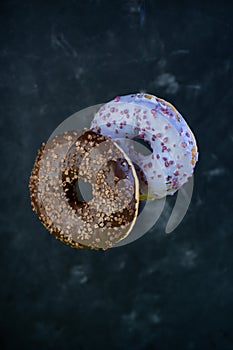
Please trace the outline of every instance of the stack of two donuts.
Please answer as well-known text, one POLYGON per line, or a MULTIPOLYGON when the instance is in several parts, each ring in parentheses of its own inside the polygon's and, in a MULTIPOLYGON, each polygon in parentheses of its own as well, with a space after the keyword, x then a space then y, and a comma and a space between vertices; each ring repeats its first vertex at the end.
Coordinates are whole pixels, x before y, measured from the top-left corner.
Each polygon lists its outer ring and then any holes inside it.
POLYGON ((105 250, 112 247, 117 243, 129 235, 137 219, 139 204, 140 199, 155 199, 174 194, 192 175, 198 156, 195 137, 184 119, 172 105, 152 95, 139 93, 118 97, 102 106, 94 116, 89 130, 75 131, 66 131, 43 144, 38 153, 30 179, 30 194, 33 208, 48 231, 64 242, 77 248, 101 249, 105 250), (90 183, 92 187, 92 200, 84 201, 76 189, 80 179, 90 183), (146 156, 135 150, 132 140, 138 139, 142 141, 150 147, 151 153, 146 156))

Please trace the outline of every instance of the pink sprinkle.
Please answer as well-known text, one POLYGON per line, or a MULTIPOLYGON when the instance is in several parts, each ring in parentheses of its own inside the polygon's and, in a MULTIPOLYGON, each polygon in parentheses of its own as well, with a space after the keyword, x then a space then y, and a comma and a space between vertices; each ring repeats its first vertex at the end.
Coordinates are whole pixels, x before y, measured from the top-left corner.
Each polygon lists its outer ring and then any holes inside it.
POLYGON ((178 164, 175 166, 179 169, 183 167, 183 165, 179 164, 178 164))
POLYGON ((174 163, 173 159, 172 161, 171 159, 169 162, 170 165, 173 165, 174 163))
POLYGON ((179 176, 179 171, 175 171, 174 174, 175 176, 179 176))
POLYGON ((115 102, 119 102, 120 98, 120 96, 117 96, 114 100, 115 102))
POLYGON ((166 143, 168 141, 168 137, 164 137, 166 138, 163 138, 163 142, 166 143))
POLYGON ((160 155, 158 154, 156 154, 156 158, 159 159, 160 157, 160 155))
POLYGON ((162 147, 162 152, 164 152, 167 148, 164 144, 162 147))
POLYGON ((159 175, 156 176, 159 178, 161 178, 163 176, 159 174, 159 175))
POLYGON ((152 167, 152 163, 150 163, 152 162, 148 163, 148 167, 151 168, 152 167))
POLYGON ((124 113, 127 114, 128 112, 127 108, 126 110, 125 108, 124 113))
POLYGON ((156 113, 155 109, 152 109, 151 112, 153 115, 154 117, 156 114, 156 113))
POLYGON ((157 133, 156 136, 158 138, 159 138, 163 135, 161 133, 157 133))
POLYGON ((112 126, 111 125, 111 123, 109 122, 105 125, 108 127, 112 126))
POLYGON ((172 181, 172 188, 176 189, 180 186, 179 185, 177 178, 173 178, 172 181))
POLYGON ((186 142, 182 142, 181 144, 183 148, 186 148, 187 147, 187 143, 186 142))
POLYGON ((165 167, 169 167, 169 162, 167 161, 165 161, 165 167))
POLYGON ((116 129, 115 132, 117 134, 120 132, 116 129))

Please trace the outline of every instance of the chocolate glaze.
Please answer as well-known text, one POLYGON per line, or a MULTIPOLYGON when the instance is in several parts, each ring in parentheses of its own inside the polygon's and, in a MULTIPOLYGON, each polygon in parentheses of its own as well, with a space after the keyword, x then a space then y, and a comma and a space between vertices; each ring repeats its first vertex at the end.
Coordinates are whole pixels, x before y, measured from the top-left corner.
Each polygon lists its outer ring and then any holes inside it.
MULTIPOLYGON (((77 191, 78 179, 80 178, 79 171, 79 167, 84 157, 90 152, 92 148, 99 144, 108 140, 108 138, 101 135, 101 137, 92 131, 87 131, 77 139, 83 146, 85 153, 77 152, 75 142, 66 156, 64 167, 62 174, 63 187, 65 194, 70 206, 75 210, 77 214, 82 216, 83 220, 93 220, 93 223, 96 216, 96 212, 92 210, 87 202, 82 200, 77 191), (74 164, 70 164, 70 160, 75 160, 74 164), (91 136, 91 141, 87 138, 91 136), (69 181, 65 181, 68 177, 69 181), (75 175, 79 178, 74 178, 75 175), (92 142, 92 145, 89 144, 92 142)), ((124 157, 113 160, 108 160, 104 173, 106 177, 106 183, 113 188, 117 182, 123 179, 127 179, 134 184, 134 177, 131 166, 124 157)), ((120 222, 111 218, 111 227, 119 227, 127 224, 133 220, 135 215, 135 211, 134 209, 136 204, 135 193, 134 193, 131 200, 123 211, 114 213, 114 217, 119 217, 123 220, 120 222)), ((108 220, 109 216, 104 216, 104 226, 109 222, 108 220)))
POLYGON ((59 230, 50 223, 47 218, 45 209, 43 203, 40 199, 38 195, 38 191, 37 191, 39 183, 39 179, 38 175, 40 167, 40 161, 45 147, 45 143, 42 143, 42 145, 38 152, 32 172, 30 178, 29 187, 30 191, 31 203, 33 209, 37 214, 40 220, 47 230, 57 238, 74 248, 79 248, 94 249, 91 247, 89 247, 76 242, 72 240, 68 242, 65 236, 61 234, 59 230))

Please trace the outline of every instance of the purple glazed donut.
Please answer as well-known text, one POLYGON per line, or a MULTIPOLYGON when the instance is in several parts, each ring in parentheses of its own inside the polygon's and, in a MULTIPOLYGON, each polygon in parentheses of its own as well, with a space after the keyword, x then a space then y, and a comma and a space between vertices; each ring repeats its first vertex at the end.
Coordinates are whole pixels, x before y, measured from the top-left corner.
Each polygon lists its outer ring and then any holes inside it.
POLYGON ((169 103, 159 98, 149 94, 139 93, 123 96, 118 96, 113 100, 103 105, 95 115, 91 125, 91 129, 97 132, 116 140, 135 165, 140 185, 140 199, 148 198, 152 199, 165 197, 167 195, 172 195, 192 176, 198 157, 197 147, 195 138, 187 123, 178 111, 169 103), (135 151, 133 147, 124 139, 134 139, 138 138, 149 144, 153 152, 146 156, 135 151))

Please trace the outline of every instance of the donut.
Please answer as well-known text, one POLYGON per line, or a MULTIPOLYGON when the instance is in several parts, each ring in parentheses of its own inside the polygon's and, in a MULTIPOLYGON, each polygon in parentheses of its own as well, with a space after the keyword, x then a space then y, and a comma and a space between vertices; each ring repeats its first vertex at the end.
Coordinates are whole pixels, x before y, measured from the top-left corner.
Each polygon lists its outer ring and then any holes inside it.
POLYGON ((95 115, 90 125, 90 129, 114 139, 127 154, 135 165, 139 181, 140 191, 140 199, 151 199, 162 198, 168 195, 173 195, 181 186, 185 184, 192 175, 198 158, 197 146, 194 135, 184 119, 174 106, 162 99, 150 94, 142 93, 137 93, 124 96, 118 96, 114 99, 101 106, 95 115), (127 139, 134 140, 141 140, 150 147, 151 151, 150 155, 144 155, 136 151, 132 145, 127 139))
POLYGON ((139 184, 133 164, 125 153, 109 138, 89 130, 81 131, 66 131, 43 144, 38 153, 31 175, 29 184, 31 201, 34 210, 47 230, 63 242, 75 248, 101 249, 105 250, 112 247, 116 243, 128 236, 137 218, 139 201, 139 184), (80 179, 92 184, 92 197, 88 202, 82 199, 76 188, 80 179))

